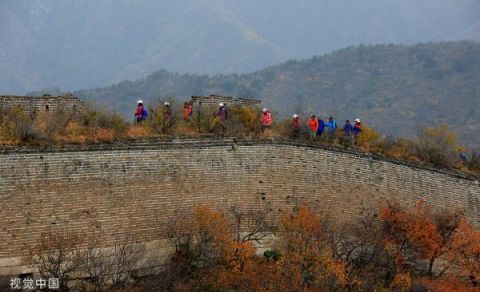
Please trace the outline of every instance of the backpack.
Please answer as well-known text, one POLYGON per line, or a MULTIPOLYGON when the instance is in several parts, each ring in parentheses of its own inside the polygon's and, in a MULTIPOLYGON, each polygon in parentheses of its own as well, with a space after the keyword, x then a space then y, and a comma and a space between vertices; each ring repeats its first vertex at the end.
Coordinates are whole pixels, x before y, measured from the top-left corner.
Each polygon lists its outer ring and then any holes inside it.
POLYGON ((330 130, 335 130, 337 127, 336 121, 334 120, 331 122, 329 122, 329 126, 330 130))
POLYGON ((144 118, 148 117, 148 115, 147 110, 143 108, 142 113, 142 117, 144 118))

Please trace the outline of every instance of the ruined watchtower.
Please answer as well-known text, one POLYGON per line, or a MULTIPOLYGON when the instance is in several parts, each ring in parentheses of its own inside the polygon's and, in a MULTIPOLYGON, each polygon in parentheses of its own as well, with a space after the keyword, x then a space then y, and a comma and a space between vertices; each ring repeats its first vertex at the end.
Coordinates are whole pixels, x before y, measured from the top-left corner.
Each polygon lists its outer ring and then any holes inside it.
POLYGON ((261 101, 257 99, 226 96, 216 95, 210 95, 208 96, 192 96, 191 99, 193 106, 197 108, 202 107, 217 107, 219 103, 223 103, 229 106, 252 106, 257 108, 261 108, 261 101))
POLYGON ((4 113, 10 109, 17 107, 19 107, 28 115, 33 118, 41 117, 46 115, 55 114, 61 111, 66 111, 70 113, 74 116, 80 116, 85 110, 85 102, 81 101, 78 97, 69 94, 61 96, 53 96, 49 95, 37 96, 0 96, 0 113, 4 113))

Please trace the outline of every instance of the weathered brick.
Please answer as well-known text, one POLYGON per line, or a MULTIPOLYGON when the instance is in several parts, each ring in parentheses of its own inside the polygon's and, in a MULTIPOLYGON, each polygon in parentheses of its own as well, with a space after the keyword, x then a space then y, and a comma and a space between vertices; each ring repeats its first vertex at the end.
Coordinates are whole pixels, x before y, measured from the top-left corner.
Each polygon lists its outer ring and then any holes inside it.
MULTIPOLYGON (((41 233, 53 227, 79 231, 93 229, 100 230, 105 236, 107 245, 132 235, 133 240, 147 242, 166 239, 166 224, 176 211, 202 205, 223 209, 235 204, 244 209, 259 207, 269 203, 273 210, 286 210, 307 199, 340 223, 348 223, 367 213, 377 212, 379 206, 390 200, 397 200, 412 207, 422 197, 435 209, 463 208, 468 219, 475 226, 480 227, 480 189, 478 181, 461 174, 427 168, 356 153, 281 140, 257 140, 245 141, 201 139, 192 140, 172 139, 165 141, 147 139, 140 141, 122 142, 106 145, 71 145, 40 148, 25 147, 0 150, 0 201, 0 258, 9 263, 25 254, 38 240, 41 233)), ((10 266, 3 271, 13 271, 10 266)))
POLYGON ((43 117, 47 115, 55 115, 61 110, 68 111, 74 115, 75 117, 80 116, 85 109, 85 102, 80 100, 79 98, 72 95, 66 95, 64 96, 41 96, 37 97, 29 96, 0 96, 0 113, 17 106, 21 107, 25 113, 33 118, 43 117))

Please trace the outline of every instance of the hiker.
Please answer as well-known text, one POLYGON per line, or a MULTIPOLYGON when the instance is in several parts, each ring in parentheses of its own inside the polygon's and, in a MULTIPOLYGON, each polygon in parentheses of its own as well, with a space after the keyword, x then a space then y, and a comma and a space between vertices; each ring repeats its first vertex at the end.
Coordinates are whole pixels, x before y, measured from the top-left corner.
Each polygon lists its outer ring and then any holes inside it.
POLYGON ((171 107, 169 102, 164 102, 163 117, 165 122, 168 123, 172 120, 172 112, 171 107))
POLYGON ((219 118, 220 121, 225 121, 227 117, 227 113, 225 109, 225 105, 222 103, 220 103, 219 106, 219 108, 216 114, 216 117, 219 118))
POLYGON ((346 120, 344 125, 343 128, 343 133, 345 137, 350 137, 353 133, 353 126, 351 124, 349 120, 346 120))
POLYGON ((227 120, 229 115, 228 109, 227 108, 227 104, 225 103, 223 103, 223 110, 225 113, 225 120, 227 120))
POLYGON ((191 101, 188 103, 189 109, 189 119, 191 119, 193 115, 193 105, 191 101))
POLYGON ((349 120, 346 120, 344 125, 343 128, 343 137, 342 141, 344 145, 344 146, 348 147, 351 146, 353 130, 353 127, 349 120))
POLYGON ((356 146, 358 142, 358 139, 362 131, 361 126, 361 122, 359 118, 355 119, 355 123, 353 127, 354 142, 356 146))
POLYGON ((271 114, 268 110, 267 108, 263 108, 262 113, 261 121, 262 127, 262 131, 264 131, 271 128, 273 123, 273 120, 271 114))
POLYGON ((464 152, 460 149, 458 151, 458 158, 460 161, 464 166, 467 165, 468 161, 468 159, 464 152))
POLYGON ((135 113, 136 122, 139 123, 147 118, 148 115, 146 110, 143 105, 143 101, 142 100, 138 100, 137 103, 137 109, 135 113))
POLYGON ((292 130, 292 136, 295 138, 297 138, 299 135, 301 123, 299 116, 296 114, 294 114, 292 118, 291 126, 292 130))
POLYGON ((213 120, 212 127, 213 131, 214 131, 223 135, 225 134, 227 128, 226 123, 226 116, 227 114, 225 109, 225 105, 223 103, 219 103, 219 108, 217 112, 213 114, 213 120))
POLYGON ((310 120, 309 118, 308 124, 310 131, 310 136, 313 141, 316 138, 317 132, 319 125, 319 123, 314 114, 312 114, 310 120))
POLYGON ((333 116, 330 116, 328 120, 329 120, 326 126, 328 129, 328 138, 330 143, 332 143, 334 140, 336 132, 337 126, 336 122, 333 118, 333 116))
POLYGON ((193 109, 191 103, 187 102, 184 102, 183 109, 183 118, 186 122, 190 121, 193 111, 193 109))
POLYGON ((318 121, 318 126, 317 133, 317 137, 321 137, 324 131, 325 127, 325 123, 319 116, 318 121))

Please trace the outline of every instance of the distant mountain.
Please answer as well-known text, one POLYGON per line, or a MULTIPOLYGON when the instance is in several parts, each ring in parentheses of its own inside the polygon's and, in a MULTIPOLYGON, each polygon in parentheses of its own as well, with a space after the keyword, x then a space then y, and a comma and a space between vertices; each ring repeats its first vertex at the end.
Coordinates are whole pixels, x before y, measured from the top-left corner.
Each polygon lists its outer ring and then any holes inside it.
POLYGON ((148 102, 156 98, 168 96, 176 96, 182 99, 192 95, 219 94, 239 96, 253 96, 261 99, 265 105, 274 109, 282 116, 289 115, 295 112, 312 113, 319 113, 324 117, 330 114, 337 116, 340 122, 347 118, 352 119, 358 117, 385 133, 401 136, 411 135, 423 125, 432 126, 445 123, 457 131, 462 142, 472 147, 480 147, 480 43, 465 41, 405 46, 406 45, 382 45, 349 47, 324 56, 298 61, 291 61, 249 74, 218 75, 214 76, 180 74, 160 71, 140 80, 122 82, 112 86, 98 89, 77 92, 81 97, 105 103, 114 109, 130 115, 135 105, 136 98, 141 97, 148 102))
POLYGON ((336 49, 359 44, 400 43, 404 44, 433 41, 458 40, 480 40, 480 1, 476 0, 304 0, 294 1, 272 0, 71 0, 0 0, 0 93, 21 93, 53 86, 66 90, 102 86, 127 79, 136 79, 162 68, 174 72, 199 74, 234 73, 250 72, 294 58, 303 58, 331 52, 336 49))

